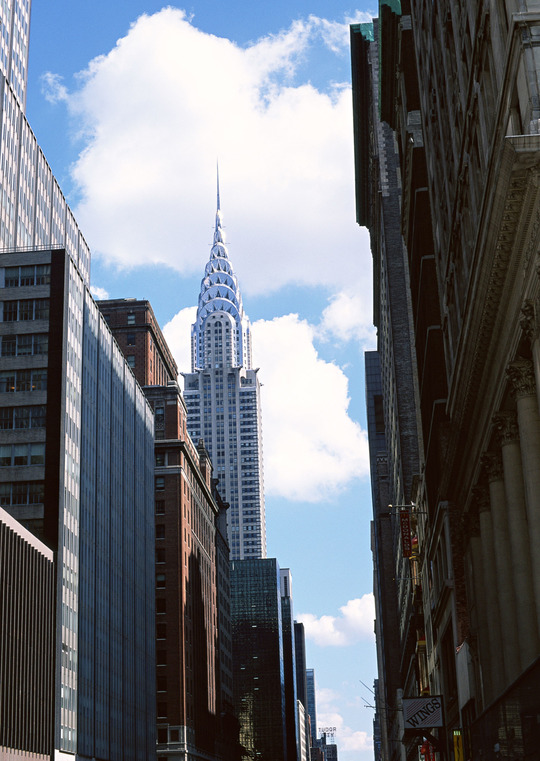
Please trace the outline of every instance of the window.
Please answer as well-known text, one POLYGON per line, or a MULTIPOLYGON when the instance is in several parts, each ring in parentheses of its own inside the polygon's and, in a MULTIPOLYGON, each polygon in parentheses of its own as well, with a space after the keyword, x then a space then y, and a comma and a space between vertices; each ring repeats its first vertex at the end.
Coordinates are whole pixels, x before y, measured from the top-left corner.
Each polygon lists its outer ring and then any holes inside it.
POLYGON ((129 367, 133 369, 135 366, 135 355, 127 355, 126 360, 129 367))
POLYGON ((155 530, 155 535, 156 539, 161 539, 165 538, 165 526, 162 524, 158 525, 156 525, 155 530))
POLYGON ((155 511, 156 515, 160 515, 165 513, 165 504, 164 500, 156 500, 155 503, 155 511))
POLYGON ((47 370, 13 370, 11 371, 4 371, 0 372, 0 393, 11 392, 19 392, 39 390, 46 390, 47 384, 47 370))
POLYGON ((161 614, 167 613, 166 612, 166 600, 162 598, 157 598, 155 603, 156 607, 156 613, 161 614))
POLYGON ((164 588, 165 586, 165 574, 156 574, 156 587, 159 588, 164 588))
POLYGON ((134 325, 135 323, 135 314, 133 313, 129 313, 127 316, 127 324, 130 325, 134 325))
POLYGON ((165 563, 165 549, 161 548, 160 549, 156 549, 155 554, 155 558, 157 564, 165 563))
POLYGON ((128 333, 127 336, 127 345, 130 346, 135 346, 136 344, 136 337, 135 333, 128 333))
POLYGON ((0 430, 32 428, 40 428, 45 427, 46 415, 46 406, 41 406, 21 407, 0 407, 0 430))
POLYGON ((165 478, 162 476, 158 476, 156 477, 155 478, 155 489, 156 491, 160 491, 164 490, 165 486, 165 478))
POLYGON ((155 466, 157 467, 164 466, 165 464, 165 454, 164 452, 160 452, 155 454, 155 466))
POLYGON ((50 264, 44 264, 40 265, 32 265, 17 267, 5 267, 5 287, 9 288, 39 285, 46 285, 50 284, 50 264))

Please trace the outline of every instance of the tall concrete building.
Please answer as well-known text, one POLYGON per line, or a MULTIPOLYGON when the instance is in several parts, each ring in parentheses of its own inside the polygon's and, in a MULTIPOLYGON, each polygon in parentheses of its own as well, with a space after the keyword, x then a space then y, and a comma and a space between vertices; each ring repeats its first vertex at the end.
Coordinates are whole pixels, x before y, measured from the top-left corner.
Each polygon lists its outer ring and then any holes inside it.
MULTIPOLYGON (((537 757, 540 740, 540 648, 539 637, 540 613, 540 521, 538 467, 540 454, 539 369, 540 281, 538 277, 540 185, 539 74, 538 38, 540 2, 511 2, 396 0, 379 4, 378 83, 366 85, 380 93, 380 122, 358 108, 358 134, 371 135, 392 129, 401 177, 399 223, 406 251, 407 289, 411 305, 417 386, 397 377, 408 393, 418 398, 421 437, 419 477, 404 494, 413 534, 396 536, 395 553, 404 555, 404 539, 411 543, 408 593, 398 596, 397 610, 401 628, 408 620, 415 622, 416 642, 410 649, 410 679, 401 670, 398 697, 444 696, 444 722, 424 727, 433 751, 445 757, 526 759, 537 757)), ((369 172, 387 159, 378 146, 370 164, 357 165, 357 188, 377 215, 384 215, 384 200, 369 172)), ((395 738, 402 759, 417 753, 419 733, 407 728, 395 738)), ((386 434, 392 401, 383 385, 386 434)))
MULTIPOLYGON (((155 702, 153 454, 153 414, 113 338, 71 256, 63 249, 42 249, 0 253, 0 503, 5 511, 54 551, 56 560, 54 646, 52 669, 52 743, 48 754, 57 758, 148 759, 155 755, 155 702)), ((19 751, 29 750, 24 732, 18 735, 19 751)))
POLYGON ((266 539, 259 370, 252 366, 252 339, 249 319, 244 311, 239 286, 226 249, 218 189, 217 209, 212 249, 201 285, 196 321, 192 327, 191 372, 184 375, 184 395, 188 413, 188 428, 194 442, 202 438, 210 453, 220 493, 229 504, 228 533, 232 559, 266 558, 266 539))

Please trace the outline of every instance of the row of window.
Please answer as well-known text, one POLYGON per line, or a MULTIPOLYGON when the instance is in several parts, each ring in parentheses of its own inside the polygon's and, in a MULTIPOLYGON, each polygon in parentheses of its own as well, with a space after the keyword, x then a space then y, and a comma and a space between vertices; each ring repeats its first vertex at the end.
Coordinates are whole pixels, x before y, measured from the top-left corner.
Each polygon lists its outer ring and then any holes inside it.
POLYGON ((0 393, 13 392, 18 392, 42 390, 46 390, 47 386, 47 370, 43 369, 26 369, 22 370, 0 371, 0 393))
POLYGON ((40 481, 20 482, 14 482, 0 483, 0 505, 5 506, 24 505, 42 503, 44 498, 44 482, 40 481))
POLYGON ((49 318, 49 299, 23 299, 25 300, 3 301, 2 320, 5 322, 39 320, 45 320, 49 318))
POLYGON ((15 429, 42 428, 46 426, 46 405, 33 405, 35 406, 13 407, 0 407, 0 430, 15 429))
POLYGON ((9 267, 5 267, 5 274, 4 287, 8 288, 39 285, 46 285, 50 284, 50 275, 51 269, 50 264, 9 267))
POLYGON ((48 334, 22 334, 17 335, 5 335, 1 337, 1 356, 5 357, 10 356, 22 356, 44 354, 48 354, 48 334))
POLYGON ((0 445, 0 466, 4 467, 8 466, 43 465, 45 461, 45 443, 23 443, 25 444, 0 445))

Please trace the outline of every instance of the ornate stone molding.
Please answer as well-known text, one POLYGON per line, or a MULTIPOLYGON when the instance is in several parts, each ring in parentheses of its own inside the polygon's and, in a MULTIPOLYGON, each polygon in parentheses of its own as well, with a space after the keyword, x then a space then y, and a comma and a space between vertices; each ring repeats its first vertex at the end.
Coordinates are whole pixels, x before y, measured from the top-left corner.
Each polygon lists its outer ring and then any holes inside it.
POLYGON ((490 483, 495 481, 499 481, 503 480, 503 470, 502 459, 499 453, 487 452, 481 456, 481 463, 484 469, 490 483))
POLYGON ((536 388, 533 365, 532 361, 525 359, 519 359, 510 363, 507 369, 506 374, 512 384, 514 396, 518 399, 528 396, 534 396, 536 393, 536 388))
POLYGON ((520 326, 526 338, 532 343, 538 333, 535 315, 535 309, 533 301, 529 299, 525 300, 521 310, 520 326))
POLYGON ((472 488, 472 494, 473 500, 478 509, 478 513, 489 512, 490 510, 490 500, 488 491, 484 485, 478 485, 472 488))
POLYGON ((513 411, 502 411, 493 416, 493 424, 497 434, 497 438, 498 442, 501 447, 519 441, 519 431, 517 419, 517 414, 513 411))

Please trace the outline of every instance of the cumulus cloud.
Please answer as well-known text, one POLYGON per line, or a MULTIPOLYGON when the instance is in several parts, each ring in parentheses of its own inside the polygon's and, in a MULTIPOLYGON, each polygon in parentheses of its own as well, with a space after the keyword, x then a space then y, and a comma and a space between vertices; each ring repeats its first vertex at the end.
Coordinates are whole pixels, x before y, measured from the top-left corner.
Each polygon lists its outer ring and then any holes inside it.
POLYGON ((261 366, 263 422, 265 461, 265 490, 267 494, 303 501, 322 501, 355 479, 367 475, 369 471, 369 458, 366 432, 348 414, 349 401, 348 380, 341 368, 320 358, 314 344, 315 328, 293 313, 270 320, 260 320, 253 324, 253 346, 255 366, 261 366))
POLYGON ((365 347, 375 345, 375 331, 371 323, 371 300, 365 298, 363 294, 356 291, 346 290, 338 293, 331 297, 328 307, 324 310, 318 332, 319 336, 324 340, 332 338, 345 342, 355 340, 365 347))
POLYGON ((375 611, 373 594, 370 593, 349 601, 341 607, 339 616, 325 615, 318 617, 309 613, 301 614, 296 618, 304 624, 306 636, 320 646, 332 646, 341 647, 348 646, 362 640, 374 638, 374 625, 375 611))
POLYGON ((97 286, 91 285, 90 290, 93 297, 97 300, 105 300, 109 298, 109 292, 105 289, 101 287, 97 286))
POLYGON ((334 738, 338 745, 340 752, 351 751, 361 752, 366 751, 373 751, 373 737, 366 732, 359 730, 354 730, 346 724, 338 706, 341 696, 334 691, 326 688, 316 689, 317 711, 318 727, 335 727, 336 730, 334 738))
POLYGON ((369 248, 354 220, 354 199, 351 90, 348 84, 328 83, 322 91, 298 77, 303 63, 321 43, 343 56, 348 54, 348 24, 313 17, 293 22, 289 28, 243 47, 229 40, 199 31, 182 10, 167 8, 156 14, 141 16, 110 52, 93 60, 79 77, 76 89, 69 93, 55 75, 47 75, 49 99, 67 101, 75 133, 82 138, 82 149, 72 171, 81 198, 74 211, 95 254, 125 268, 153 262, 166 263, 185 273, 200 272, 206 261, 215 204, 214 190, 216 157, 220 160, 222 200, 236 270, 242 273, 243 289, 252 293, 275 290, 286 284, 326 285, 331 293, 356 282, 368 299, 371 285, 369 248))
MULTIPOLYGON (((314 343, 316 329, 293 313, 270 320, 261 320, 253 323, 254 366, 261 366, 264 461, 265 465, 265 491, 268 496, 280 496, 292 500, 316 502, 331 497, 355 479, 366 476, 370 470, 366 432, 349 415, 348 379, 341 368, 319 358, 314 343)), ((180 369, 189 370, 191 366, 189 335, 197 311, 195 307, 181 310, 164 328, 164 333, 180 369)))

